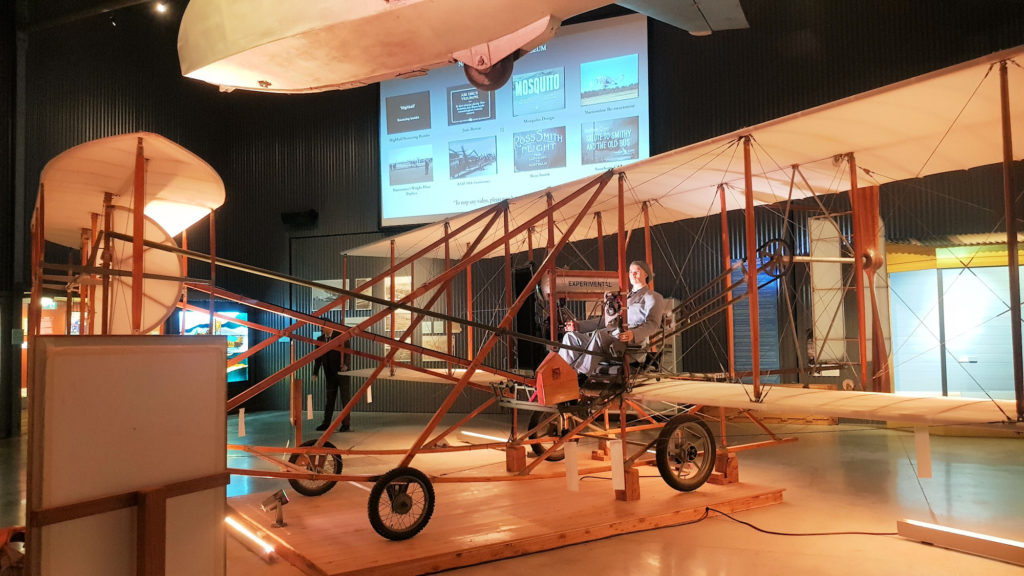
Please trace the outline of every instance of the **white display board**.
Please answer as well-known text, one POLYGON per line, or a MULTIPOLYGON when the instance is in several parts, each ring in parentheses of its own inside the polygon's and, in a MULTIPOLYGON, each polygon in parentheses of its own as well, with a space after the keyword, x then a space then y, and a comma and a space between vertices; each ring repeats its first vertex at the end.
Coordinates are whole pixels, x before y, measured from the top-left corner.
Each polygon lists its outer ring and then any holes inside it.
MULTIPOLYGON (((134 506, 41 526, 32 525, 33 513, 115 495, 226 473, 226 339, 222 336, 55 336, 37 338, 30 391, 29 473, 30 549, 33 575, 128 576, 136 574, 137 510, 134 506)), ((225 488, 221 486, 166 499, 166 575, 222 575, 225 571, 224 538, 225 488)))

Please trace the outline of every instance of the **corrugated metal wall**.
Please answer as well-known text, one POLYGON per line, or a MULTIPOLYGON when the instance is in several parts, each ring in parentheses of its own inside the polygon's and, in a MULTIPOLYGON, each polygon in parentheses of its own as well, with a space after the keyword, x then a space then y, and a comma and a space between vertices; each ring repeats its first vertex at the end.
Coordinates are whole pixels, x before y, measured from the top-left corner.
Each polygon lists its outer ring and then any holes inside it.
MULTIPOLYGON (((379 234, 378 95, 377 87, 299 96, 218 92, 218 88, 181 77, 176 54, 177 20, 156 21, 147 5, 118 9, 116 27, 104 16, 83 19, 29 34, 27 84, 26 201, 31 204, 42 168, 49 159, 78 143, 118 133, 145 130, 168 136, 205 159, 223 176, 228 199, 216 218, 216 250, 220 257, 309 278, 329 278, 338 271, 334 255, 348 239, 379 234), (282 222, 282 214, 317 210, 317 222, 299 230, 282 222)), ((831 2, 743 0, 751 30, 724 32, 700 39, 654 21, 650 22, 652 153, 658 153, 1024 42, 1024 2, 952 3, 837 0, 831 2)), ((658 226, 655 262, 658 289, 679 298, 712 280, 721 266, 717 220, 658 226)), ((950 231, 965 221, 959 207, 939 208, 929 194, 914 195, 915 182, 897 196, 882 195, 892 238, 912 238, 922 226, 914 216, 939 218, 950 231)), ((219 269, 218 285, 284 306, 295 300, 294 289, 219 269)), ((487 261, 474 268, 474 307, 478 320, 503 308, 503 281, 489 282, 497 264, 487 261)), ((962 201, 983 205, 968 220, 971 228, 984 229, 1000 199, 965 197, 962 201)), ((564 255, 558 265, 596 264, 596 242, 586 242, 564 255)), ((253 379, 262 378, 284 365, 286 356, 275 348, 267 357, 253 360, 253 379)), ((978 185, 973 170, 958 181, 926 187, 952 197, 978 185)), ((688 364, 694 370, 715 363, 710 346, 696 337, 688 364)), ((758 243, 781 233, 783 219, 758 212, 758 243)), ((732 258, 744 255, 742 214, 729 214, 732 258)), ((209 248, 208 227, 204 222, 190 231, 189 246, 202 252, 209 248)), ((282 408, 282 399, 275 391, 256 404, 282 408)), ((643 247, 634 240, 629 259, 642 257, 643 247)), ((604 240, 609 258, 614 254, 614 237, 604 240)), ((205 275, 204 265, 194 264, 189 273, 205 275)), ((487 361, 501 363, 502 346, 487 361)), ((404 405, 434 402, 423 396, 404 405)), ((790 225, 800 225, 803 216, 796 215, 790 225)), ((713 327, 707 337, 721 338, 713 327)), ((797 252, 805 251, 797 234, 797 252)))
POLYGON ((20 390, 20 371, 14 357, 21 352, 14 337, 16 328, 20 329, 21 289, 15 285, 16 242, 14 233, 17 204, 14 181, 15 151, 15 127, 16 61, 17 53, 13 3, 4 3, 0 10, 0 439, 18 435, 21 431, 22 400, 20 390))
POLYGON ((651 21, 649 38, 652 119, 651 151, 655 153, 696 142, 997 51, 1024 43, 1024 2, 964 2, 820 0, 742 0, 750 30, 717 32, 707 37, 694 37, 656 21, 651 21))

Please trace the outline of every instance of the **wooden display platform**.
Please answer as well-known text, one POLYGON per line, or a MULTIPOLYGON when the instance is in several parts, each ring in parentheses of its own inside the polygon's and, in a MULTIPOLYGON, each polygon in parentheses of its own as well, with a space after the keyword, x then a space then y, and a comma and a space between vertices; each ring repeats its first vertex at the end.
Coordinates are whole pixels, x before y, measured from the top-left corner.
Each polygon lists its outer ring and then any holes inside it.
POLYGON ((423 532, 406 541, 390 541, 375 533, 367 517, 368 485, 340 483, 322 497, 303 497, 282 482, 291 500, 284 510, 286 528, 270 528, 275 514, 262 512, 258 506, 270 492, 231 498, 228 503, 240 515, 279 542, 279 554, 307 574, 322 576, 358 574, 418 574, 460 567, 601 539, 609 536, 681 524, 700 518, 707 506, 729 513, 781 503, 783 490, 744 484, 718 485, 706 484, 695 492, 683 493, 667 487, 654 466, 640 466, 640 499, 632 502, 616 501, 609 471, 598 475, 606 479, 580 478, 580 492, 568 492, 565 478, 490 482, 435 482, 435 511, 423 532))

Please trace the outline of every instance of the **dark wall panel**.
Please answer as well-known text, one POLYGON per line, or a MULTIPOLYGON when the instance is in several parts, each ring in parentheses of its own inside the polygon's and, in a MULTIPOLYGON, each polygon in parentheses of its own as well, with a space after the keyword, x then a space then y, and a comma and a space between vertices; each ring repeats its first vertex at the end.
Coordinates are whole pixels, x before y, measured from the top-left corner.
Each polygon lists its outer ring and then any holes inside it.
MULTIPOLYGON (((15 125, 16 109, 15 105, 16 87, 17 38, 14 23, 14 3, 5 3, 0 9, 0 230, 13 231, 15 223, 16 201, 14 181, 15 155, 15 125)), ((0 233, 0 270, 6 271, 0 274, 0 293, 12 290, 14 277, 11 273, 15 264, 14 253, 16 241, 13 233, 0 233)))
POLYGON ((20 387, 20 347, 14 336, 14 329, 20 329, 21 287, 15 283, 16 250, 22 241, 14 234, 18 199, 15 193, 15 162, 16 74, 17 42, 13 3, 0 4, 0 439, 20 435, 22 406, 20 387))
POLYGON ((652 84, 652 153, 658 153, 822 104, 1024 43, 1024 3, 1008 0, 989 0, 973 3, 914 0, 897 2, 844 0, 822 2, 815 0, 742 0, 750 29, 718 32, 706 37, 693 37, 661 22, 651 21, 649 47, 652 84))

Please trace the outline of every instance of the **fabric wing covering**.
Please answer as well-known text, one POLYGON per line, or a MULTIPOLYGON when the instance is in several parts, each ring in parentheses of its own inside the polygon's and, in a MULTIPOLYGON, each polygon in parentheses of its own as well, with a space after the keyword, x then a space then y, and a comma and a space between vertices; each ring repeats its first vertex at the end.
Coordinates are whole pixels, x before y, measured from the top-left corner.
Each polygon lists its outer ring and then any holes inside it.
MULTIPOLYGON (((727 210, 743 208, 745 200, 743 136, 751 136, 752 190, 755 206, 848 190, 850 171, 840 156, 853 153, 858 169, 858 186, 874 185, 1001 162, 1003 158, 1000 83, 1000 62, 1006 61, 1010 97, 1009 110, 1015 161, 1024 154, 1024 99, 1018 96, 1024 88, 1024 47, 1017 47, 698 143, 617 168, 615 172, 626 175, 625 218, 627 230, 643 227, 642 204, 647 201, 652 225, 705 216, 719 212, 718 188, 721 184, 727 191, 727 210)), ((351 256, 390 256, 390 241, 394 239, 397 258, 408 257, 444 235, 444 220, 390 238, 345 252, 351 256)), ((556 202, 593 180, 586 178, 508 200, 512 229, 544 210, 548 192, 556 202)), ((614 181, 607 186, 591 211, 605 214, 604 233, 613 233, 618 191, 614 181)), ((582 196, 561 209, 555 218, 556 241, 587 200, 582 196)), ((572 241, 596 237, 597 231, 590 217, 573 233, 572 241)), ((547 220, 537 223, 532 239, 535 248, 547 245, 547 220)), ((489 207, 448 218, 452 231, 489 207)), ((503 237, 503 225, 493 226, 480 245, 485 247, 503 237)), ((512 252, 525 251, 528 245, 525 233, 513 239, 512 252)), ((460 258, 466 249, 466 241, 451 243, 452 258, 460 258)), ((485 225, 480 222, 459 238, 474 238, 485 225)))
MULTIPOLYGON (((60 154, 47 163, 40 176, 40 183, 45 192, 45 240, 74 248, 81 246, 81 229, 91 227, 91 214, 103 214, 104 194, 112 193, 112 205, 131 209, 136 149, 141 138, 146 161, 145 214, 154 220, 172 237, 223 204, 225 199, 225 189, 221 178, 212 167, 189 150, 158 134, 145 132, 138 132, 107 137, 83 143, 60 154)), ((127 234, 131 230, 119 230, 127 234)))
POLYGON ((672 379, 638 387, 632 396, 646 402, 660 402, 684 404, 697 404, 755 411, 770 414, 810 414, 824 416, 867 419, 928 426, 943 425, 976 425, 992 423, 1014 424, 1015 402, 1008 400, 931 397, 919 397, 882 393, 778 387, 769 387, 759 403, 754 401, 750 385, 672 379))

